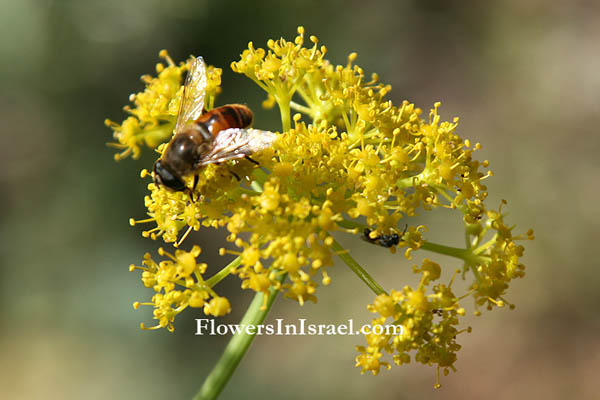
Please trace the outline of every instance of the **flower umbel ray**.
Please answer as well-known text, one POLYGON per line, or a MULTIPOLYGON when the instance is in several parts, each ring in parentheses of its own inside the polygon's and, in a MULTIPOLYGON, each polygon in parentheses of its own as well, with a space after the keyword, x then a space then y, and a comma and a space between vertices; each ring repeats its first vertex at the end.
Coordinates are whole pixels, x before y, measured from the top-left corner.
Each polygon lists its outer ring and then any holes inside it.
MULTIPOLYGON (((435 366, 445 374, 454 369, 460 334, 472 328, 458 328, 469 298, 476 314, 509 304, 506 297, 512 279, 524 277, 522 240, 533 240, 533 231, 515 235, 515 227, 507 223, 501 206, 495 209, 488 208, 485 180, 492 175, 488 160, 478 161, 473 154, 482 147, 458 135, 458 118, 443 122, 436 102, 425 118, 421 109, 407 101, 396 104, 386 98, 392 87, 380 82, 376 73, 366 78, 364 70, 355 64, 357 53, 350 54, 346 65, 332 65, 325 57, 327 49, 300 27, 295 40, 269 40, 266 49, 254 47, 252 41, 231 66, 234 71, 248 77, 266 92, 265 107, 278 105, 282 125, 276 141, 268 148, 251 156, 255 163, 243 159, 205 166, 182 178, 191 190, 176 192, 150 181, 144 201, 149 218, 131 222, 152 224, 142 235, 179 246, 190 231, 205 228, 225 228, 229 233, 221 255, 234 254, 238 258, 207 280, 204 276, 207 266, 197 261, 201 249, 195 244, 191 251, 158 252, 165 260, 156 262, 147 254, 141 266, 131 268, 142 271, 142 283, 155 291, 151 302, 143 303, 153 307, 157 326, 172 330, 175 317, 188 307, 202 308, 207 315, 220 316, 230 312, 230 303, 214 291, 214 286, 231 275, 240 279, 242 288, 263 294, 265 305, 272 289, 301 304, 317 300, 318 287, 328 285, 336 254, 378 295, 367 308, 377 315, 372 325, 399 324, 404 328, 400 336, 367 334, 365 346, 358 346, 357 366, 376 375, 381 369, 414 361, 435 366), (414 252, 423 250, 458 258, 464 262, 461 272, 449 271, 452 279, 443 282, 444 265, 428 258, 412 270, 421 277, 418 287, 385 288, 351 257, 352 250, 339 247, 333 236, 349 234, 358 238, 367 234, 375 252, 400 250, 407 261, 414 252), (454 210, 465 231, 465 248, 454 248, 426 240, 428 231, 436 227, 411 225, 411 217, 442 208, 454 210), (452 284, 456 278, 470 281, 465 293, 455 293, 452 284)), ((125 108, 130 116, 120 124, 108 122, 122 151, 115 157, 140 156, 143 147, 153 148, 160 156, 170 140, 182 93, 183 76, 191 61, 175 64, 164 50, 160 55, 167 63, 156 66, 157 77, 144 76, 145 91, 131 96, 132 105, 125 108)), ((220 86, 221 69, 208 67, 207 110, 215 106, 220 86)), ((152 174, 143 169, 142 178, 152 178, 152 174)), ((255 128, 270 130, 256 121, 255 128)))

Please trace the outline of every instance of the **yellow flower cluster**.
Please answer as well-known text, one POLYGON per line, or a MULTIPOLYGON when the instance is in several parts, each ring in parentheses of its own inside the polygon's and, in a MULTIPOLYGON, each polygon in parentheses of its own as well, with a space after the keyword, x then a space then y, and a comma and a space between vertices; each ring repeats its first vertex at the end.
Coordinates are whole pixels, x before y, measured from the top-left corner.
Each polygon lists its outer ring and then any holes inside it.
MULTIPOLYGON (((156 292, 152 304, 159 327, 172 327, 173 317, 188 306, 203 307, 206 314, 221 315, 229 311, 229 303, 211 290, 215 283, 232 274, 242 279, 242 287, 267 294, 273 286, 300 303, 316 300, 316 289, 331 282, 327 269, 333 265, 333 254, 341 254, 332 232, 368 235, 365 239, 394 251, 400 247, 409 260, 413 251, 424 250, 463 259, 462 279, 473 279, 467 292, 457 297, 449 284, 429 285, 442 277, 442 266, 427 259, 413 270, 422 277, 419 286, 385 293, 378 284, 369 285, 378 295, 369 310, 378 314, 372 325, 399 324, 404 328, 401 336, 367 335, 367 346, 358 348, 357 366, 374 374, 390 364, 381 359, 388 352, 395 364, 408 364, 413 350, 416 361, 449 371, 456 360, 457 339, 459 318, 466 311, 458 302, 472 297, 477 314, 481 305, 489 309, 509 303, 504 299, 510 280, 524 276, 524 266, 519 262, 524 250, 516 241, 533 238, 533 231, 516 237, 505 223, 501 208, 497 211, 488 210, 484 203, 488 193, 483 181, 492 173, 480 171, 489 164, 475 160, 472 154, 481 147, 457 135, 458 119, 443 123, 438 112, 440 104, 436 103, 425 120, 420 109, 406 101, 397 106, 385 98, 391 86, 380 83, 376 74, 367 80, 362 69, 354 64, 356 54, 350 54, 346 66, 332 66, 324 57, 327 49, 311 36, 312 47, 304 48, 304 28, 299 28, 295 41, 268 41, 268 51, 249 45, 231 69, 250 78, 267 93, 266 106, 279 105, 283 128, 273 146, 252 156, 260 165, 243 160, 204 167, 197 171, 195 190, 175 192, 150 182, 145 200, 149 219, 136 222, 151 222, 156 225, 142 234, 179 245, 191 229, 226 227, 234 249, 221 249, 221 255, 234 254, 239 257, 205 282, 202 277, 206 266, 196 263, 197 246, 189 253, 178 250, 166 261, 156 263, 146 256, 142 281, 156 292), (410 216, 441 207, 458 210, 465 225, 465 248, 454 248, 426 241, 427 227, 410 225, 410 216)), ((157 78, 144 78, 147 90, 133 97, 134 107, 126 109, 133 115, 120 125, 109 123, 124 151, 138 157, 142 143, 162 153, 173 129, 181 93, 182 76, 188 64, 177 66, 164 54, 169 66, 159 65, 157 78)), ((212 107, 220 82, 220 70, 209 68, 208 104, 212 107)), ((186 176, 186 184, 191 188, 194 176, 186 176)), ((144 170, 141 177, 152 175, 144 170)))
MULTIPOLYGON (((270 50, 266 53, 264 49, 255 49, 251 41, 248 50, 243 50, 240 61, 231 63, 232 71, 244 74, 268 93, 271 99, 279 104, 281 111, 284 130, 289 130, 290 116, 289 111, 292 98, 296 92, 302 93, 306 81, 318 77, 319 72, 327 62, 323 58, 326 52, 325 46, 318 48, 318 39, 314 36, 309 37, 313 45, 310 49, 303 47, 304 41, 304 30, 301 26, 298 30, 299 34, 293 43, 282 39, 277 41, 269 40, 267 44, 270 50)), ((272 104, 272 100, 267 102, 272 104)))
POLYGON ((375 328, 366 337, 368 347, 358 346, 359 355, 356 359, 356 365, 362 367, 362 372, 369 371, 376 375, 382 367, 390 368, 390 364, 380 360, 384 351, 393 355, 393 361, 399 365, 410 363, 409 351, 416 351, 415 360, 425 364, 434 364, 443 369, 446 375, 456 360, 456 352, 462 347, 456 343, 457 335, 462 332, 470 331, 470 327, 460 332, 456 327, 459 322, 458 317, 465 315, 465 310, 458 305, 458 299, 451 290, 453 278, 448 285, 440 284, 433 286, 431 295, 425 294, 430 282, 438 280, 442 274, 440 265, 428 259, 424 259, 422 265, 413 267, 413 272, 422 274, 418 288, 413 290, 410 286, 406 286, 400 291, 392 290, 389 295, 383 294, 377 296, 373 304, 368 306, 369 311, 380 315, 372 321, 372 326, 394 324, 402 326, 401 334, 395 336, 384 334, 378 334, 375 328))
POLYGON ((142 270, 142 283, 149 288, 153 288, 156 293, 152 298, 152 302, 146 303, 135 302, 133 307, 137 309, 141 305, 150 305, 154 307, 154 318, 159 321, 155 327, 147 328, 141 323, 141 329, 156 329, 165 327, 171 331, 175 330, 172 324, 177 315, 188 307, 203 308, 205 314, 217 317, 228 314, 231 310, 229 302, 225 297, 218 296, 212 289, 217 280, 205 281, 202 276, 205 272, 207 267, 206 263, 197 263, 196 258, 201 254, 200 246, 194 246, 190 252, 176 250, 174 256, 160 247, 158 255, 167 256, 167 260, 156 263, 148 253, 144 256, 143 266, 139 267, 134 265, 130 265, 130 270, 142 270))

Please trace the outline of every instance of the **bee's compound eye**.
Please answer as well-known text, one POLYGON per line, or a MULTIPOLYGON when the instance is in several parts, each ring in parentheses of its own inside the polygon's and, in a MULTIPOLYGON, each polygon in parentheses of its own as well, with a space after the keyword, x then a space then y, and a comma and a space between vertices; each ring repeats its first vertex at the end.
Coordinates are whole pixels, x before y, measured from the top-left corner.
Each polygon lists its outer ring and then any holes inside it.
POLYGON ((155 163, 154 170, 154 180, 157 185, 162 185, 172 190, 177 191, 183 191, 186 186, 182 179, 175 174, 163 163, 160 160, 155 163))

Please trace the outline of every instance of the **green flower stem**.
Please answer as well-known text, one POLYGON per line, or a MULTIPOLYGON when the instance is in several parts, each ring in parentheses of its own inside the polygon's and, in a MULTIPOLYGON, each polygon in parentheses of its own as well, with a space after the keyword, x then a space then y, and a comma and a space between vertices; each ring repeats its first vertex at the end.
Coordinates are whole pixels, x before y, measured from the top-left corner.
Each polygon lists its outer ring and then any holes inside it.
POLYGON ((468 253, 468 251, 464 249, 447 246, 425 241, 424 241, 420 248, 429 251, 454 257, 463 259, 468 253))
POLYGON ((246 74, 246 76, 250 78, 253 81, 266 92, 269 93, 273 92, 272 91, 272 89, 270 88, 262 82, 255 77, 251 75, 246 74))
POLYGON ((282 122, 282 128, 284 132, 291 130, 291 116, 290 103, 291 99, 287 98, 280 99, 276 95, 275 99, 276 98, 280 111, 282 122))
POLYGON ((480 256, 473 253, 472 249, 464 249, 447 246, 425 241, 424 241, 419 249, 421 249, 453 257, 458 258, 463 260, 469 264, 476 264, 487 263, 489 260, 489 258, 484 256, 480 256))
POLYGON ((366 227, 367 229, 367 226, 354 221, 343 219, 342 220, 336 221, 337 225, 347 229, 357 229, 360 231, 358 232, 363 232, 366 227))
MULTIPOLYGON (((240 333, 233 336, 229 342, 224 352, 213 369, 204 382, 200 390, 193 399, 195 400, 209 400, 216 399, 223 389, 229 380, 253 341, 255 334, 248 334, 244 328, 240 333)), ((280 290, 271 287, 268 298, 265 305, 263 292, 257 293, 251 303, 240 323, 242 327, 250 325, 258 325, 262 323, 266 317, 273 303, 280 290)), ((281 283, 287 275, 281 275, 278 279, 281 283)))
POLYGON ((405 189, 412 188, 415 184, 415 177, 417 185, 420 181, 420 174, 417 175, 411 176, 400 179, 396 182, 396 186, 400 189, 405 189))
POLYGON ((234 269, 240 265, 242 257, 238 256, 231 262, 226 266, 210 278, 205 281, 206 285, 212 288, 218 283, 230 274, 234 269))
POLYGON ((465 243, 466 247, 471 247, 471 240, 469 232, 466 229, 465 232, 465 243))
POLYGON ((377 295, 386 294, 386 292, 350 255, 338 242, 334 240, 332 247, 337 254, 359 278, 365 282, 370 289, 377 295))
POLYGON ((481 253, 491 246, 496 243, 497 239, 497 234, 495 234, 489 241, 480 246, 473 250, 473 253, 477 255, 481 253))
POLYGON ((290 102, 291 109, 305 114, 309 116, 314 119, 314 114, 313 110, 307 107, 292 101, 293 102, 290 102))
POLYGON ((319 96, 315 96, 315 94, 313 90, 314 89, 314 85, 309 84, 308 87, 311 91, 310 95, 306 92, 302 86, 298 86, 297 91, 297 92, 304 101, 308 106, 307 109, 311 110, 311 114, 312 113, 316 112, 314 110, 318 108, 318 105, 320 102, 313 100, 319 98, 319 96))

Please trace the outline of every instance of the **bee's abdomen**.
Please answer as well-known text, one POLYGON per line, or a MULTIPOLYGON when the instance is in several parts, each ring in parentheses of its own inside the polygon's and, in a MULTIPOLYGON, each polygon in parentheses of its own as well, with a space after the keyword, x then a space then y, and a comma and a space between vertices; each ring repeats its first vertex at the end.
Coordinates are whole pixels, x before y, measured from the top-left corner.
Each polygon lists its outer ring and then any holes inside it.
POLYGON ((222 130, 230 128, 245 128, 252 124, 253 118, 253 113, 248 107, 240 104, 232 104, 219 107, 211 110, 201 115, 201 117, 196 120, 197 123, 202 124, 206 127, 213 137, 222 130))

